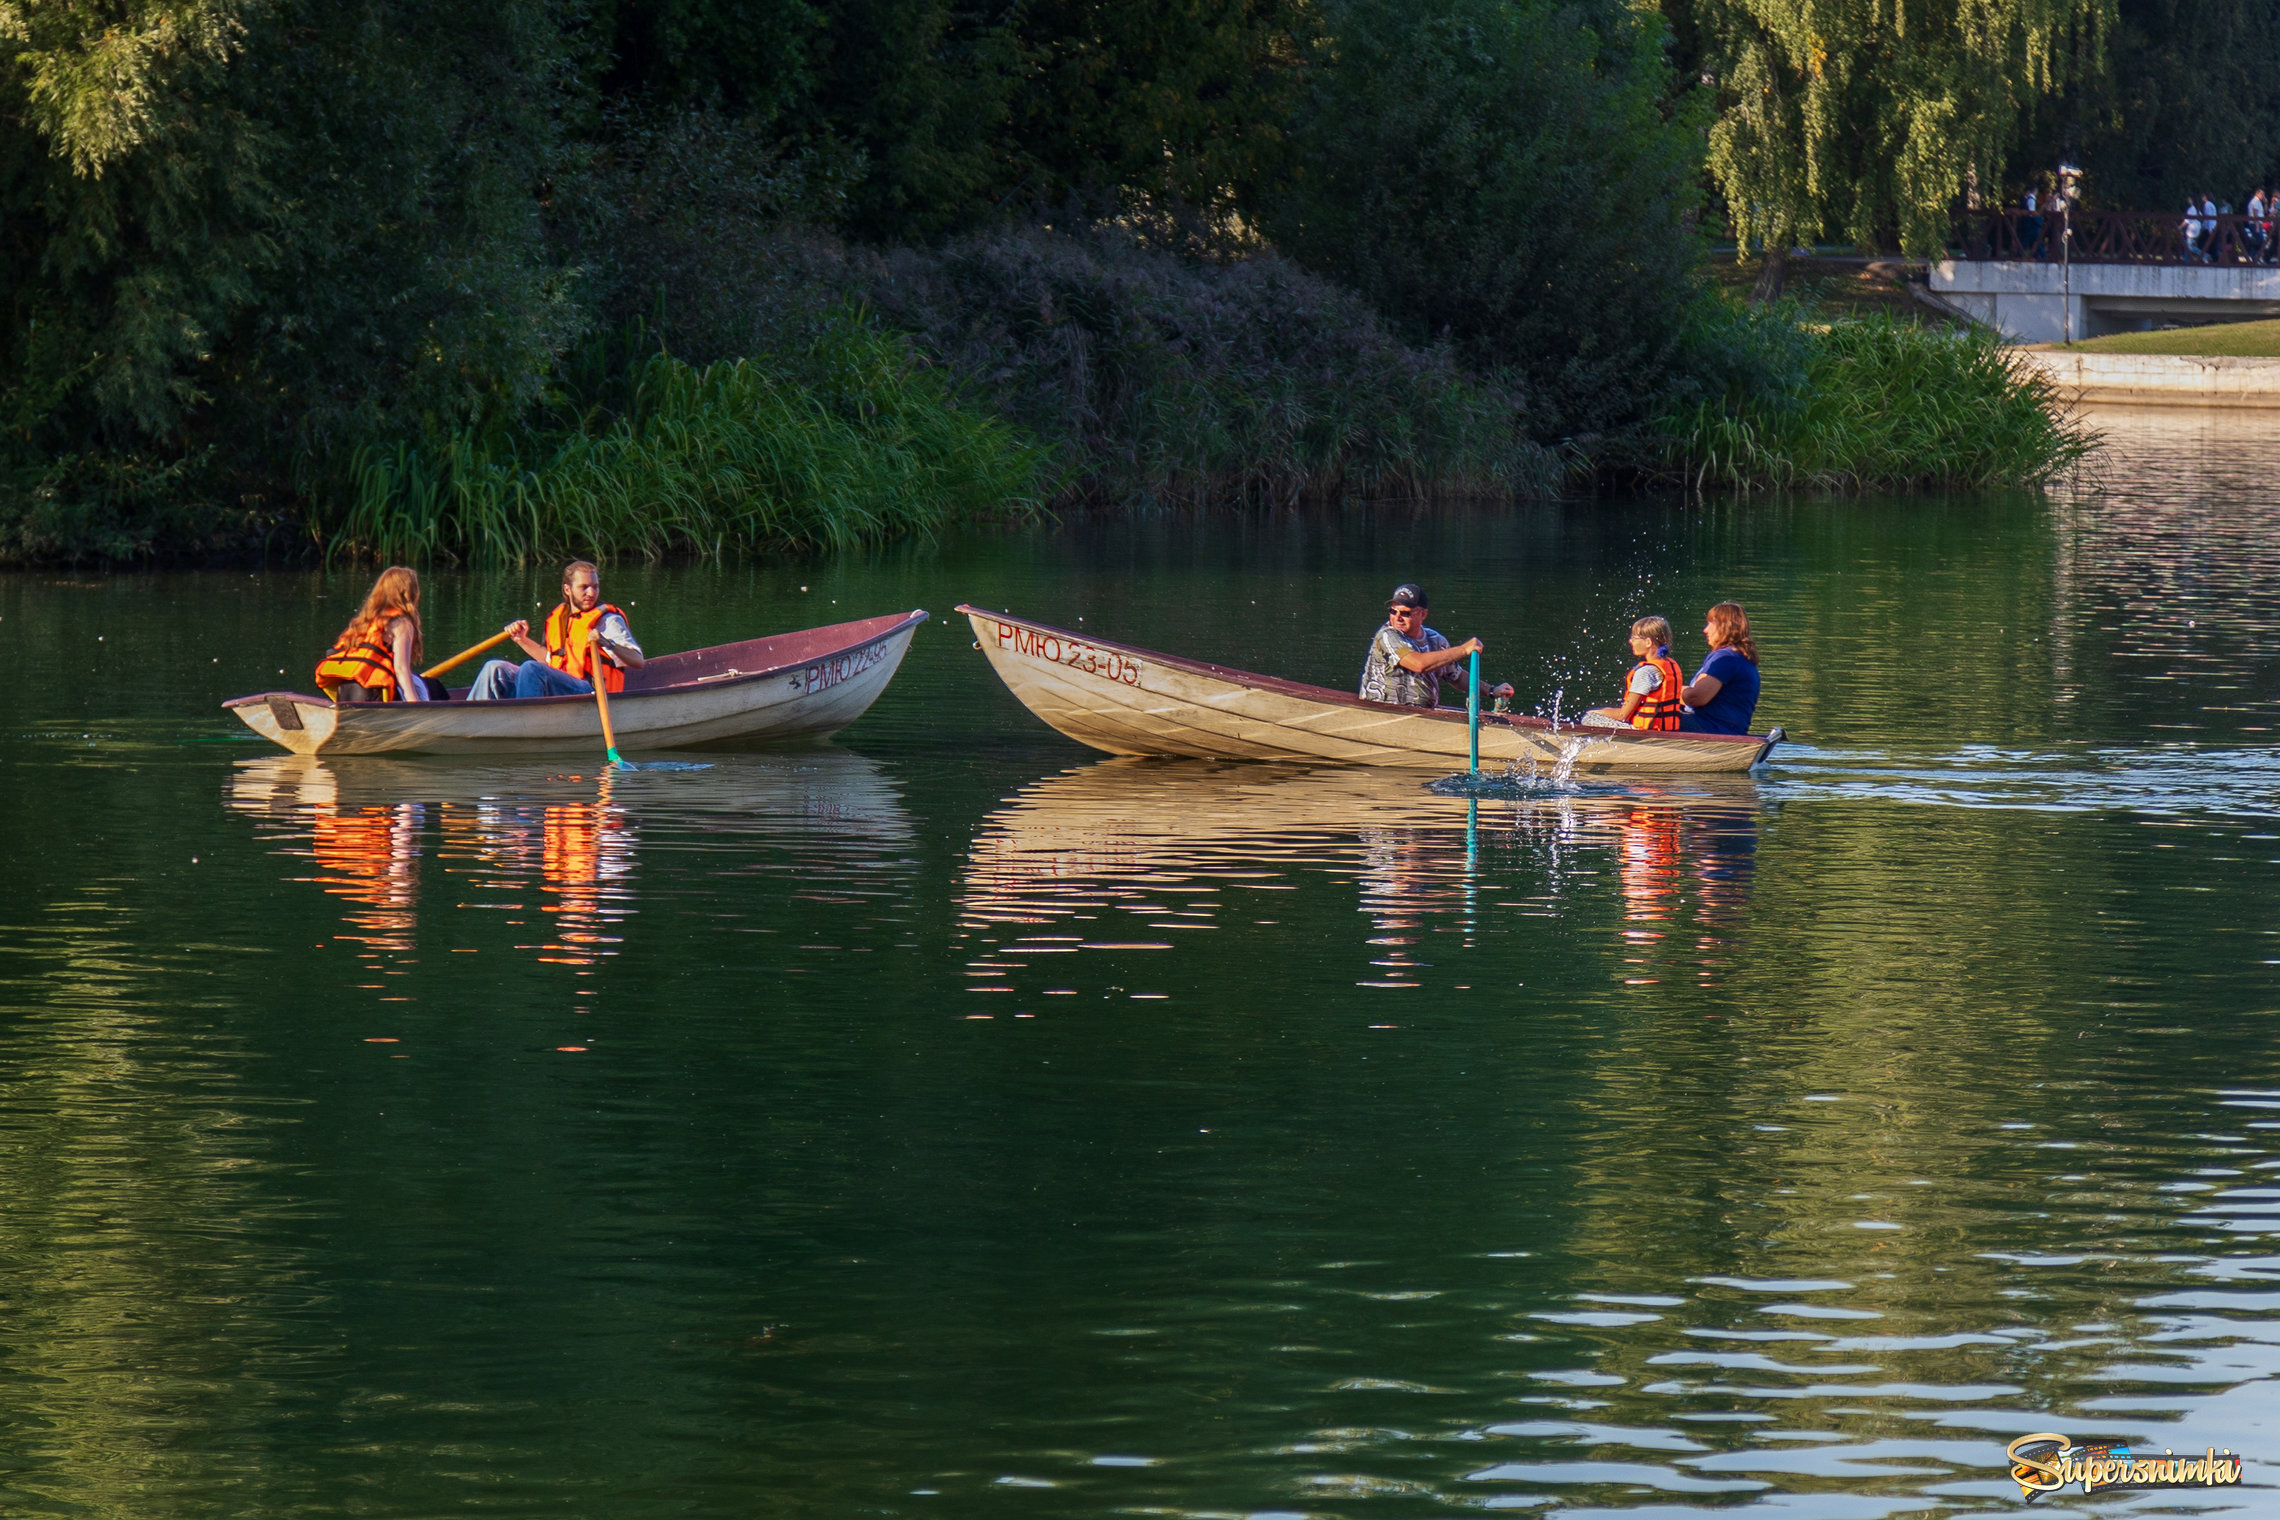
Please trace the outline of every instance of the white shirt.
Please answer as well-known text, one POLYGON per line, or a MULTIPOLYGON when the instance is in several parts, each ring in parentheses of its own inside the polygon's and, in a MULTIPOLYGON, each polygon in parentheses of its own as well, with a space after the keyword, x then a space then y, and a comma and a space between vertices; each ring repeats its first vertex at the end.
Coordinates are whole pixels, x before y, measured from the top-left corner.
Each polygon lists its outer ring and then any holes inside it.
POLYGON ((1631 673, 1627 687, 1628 692, 1644 697, 1652 694, 1660 688, 1662 681, 1661 673, 1653 665, 1642 665, 1631 673))
MULTIPOLYGON (((597 630, 601 637, 613 644, 629 649, 637 654, 645 653, 631 634, 628 623, 620 613, 611 612, 604 615, 597 630)), ((605 656, 614 664, 623 664, 605 650, 605 656)))

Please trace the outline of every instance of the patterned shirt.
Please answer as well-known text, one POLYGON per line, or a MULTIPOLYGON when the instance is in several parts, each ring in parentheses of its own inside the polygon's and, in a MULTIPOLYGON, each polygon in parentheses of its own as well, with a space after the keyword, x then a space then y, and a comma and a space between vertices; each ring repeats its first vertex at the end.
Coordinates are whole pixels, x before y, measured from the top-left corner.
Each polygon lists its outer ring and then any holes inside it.
POLYGON ((1449 640, 1429 627, 1423 629, 1419 638, 1411 640, 1388 623, 1377 630, 1368 649, 1357 693, 1365 699, 1424 708, 1438 707, 1438 686, 1442 680, 1461 684, 1467 679, 1464 662, 1452 662, 1435 671, 1415 672, 1400 665, 1398 655, 1404 648, 1421 654, 1449 649, 1449 640))

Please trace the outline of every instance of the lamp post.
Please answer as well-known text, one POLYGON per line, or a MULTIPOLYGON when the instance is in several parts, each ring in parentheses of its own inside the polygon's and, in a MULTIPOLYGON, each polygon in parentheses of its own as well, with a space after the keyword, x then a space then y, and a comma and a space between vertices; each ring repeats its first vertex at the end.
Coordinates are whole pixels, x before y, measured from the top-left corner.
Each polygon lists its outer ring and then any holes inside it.
POLYGON ((2070 347, 2073 340, 2070 255, 2071 249, 2071 210, 2082 171, 2076 166, 2063 162, 2058 166, 2062 253, 2062 303, 2063 343, 2070 347))

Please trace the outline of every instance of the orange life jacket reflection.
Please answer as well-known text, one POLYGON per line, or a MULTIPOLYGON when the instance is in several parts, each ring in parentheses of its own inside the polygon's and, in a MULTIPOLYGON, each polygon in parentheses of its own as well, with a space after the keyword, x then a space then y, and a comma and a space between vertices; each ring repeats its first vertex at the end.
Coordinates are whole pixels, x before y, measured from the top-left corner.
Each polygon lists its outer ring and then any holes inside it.
MULTIPOLYGON (((591 682, 591 634, 606 615, 615 614, 623 618, 623 612, 609 604, 600 603, 590 612, 576 612, 566 604, 559 604, 547 618, 545 643, 549 664, 575 678, 591 682)), ((625 683, 625 672, 606 653, 600 662, 603 688, 613 694, 621 691, 625 683)))
POLYGON ((314 668, 317 686, 330 697, 341 685, 354 684, 379 690, 386 701, 399 700, 400 691, 389 627, 395 619, 406 615, 401 608, 383 608, 363 629, 344 633, 314 668))
POLYGON ((1638 729, 1668 731, 1679 729, 1684 681, 1678 665, 1666 655, 1659 654, 1645 661, 1638 669, 1654 669, 1661 680, 1655 691, 1643 696, 1631 720, 1632 726, 1638 729))

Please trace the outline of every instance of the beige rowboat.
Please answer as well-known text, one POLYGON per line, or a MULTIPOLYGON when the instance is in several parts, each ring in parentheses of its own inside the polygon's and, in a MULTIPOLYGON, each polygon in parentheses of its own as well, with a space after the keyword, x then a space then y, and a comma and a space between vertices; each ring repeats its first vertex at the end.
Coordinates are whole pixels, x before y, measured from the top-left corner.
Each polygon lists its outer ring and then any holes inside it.
MULTIPOLYGON (((1420 709, 1370 701, 1343 692, 1141 649, 962 604, 980 647, 1016 698, 1055 730, 1108 754, 1290 762, 1335 762, 1451 771, 1464 769, 1468 758, 1467 720, 1463 709, 1420 709)), ((1764 762, 1784 734, 1734 735, 1666 733, 1560 724, 1530 716, 1482 715, 1480 760, 1499 769, 1533 763, 1570 774, 1742 772, 1764 762)))
MULTIPOLYGON (((664 748, 729 741, 784 743, 817 740, 850 725, 872 705, 896 672, 926 611, 913 611, 651 658, 609 702, 620 747, 664 748)), ((581 695, 503 701, 334 704, 321 695, 267 691, 223 704, 256 732, 297 754, 333 756, 382 753, 497 754, 596 749, 602 737, 596 701, 581 695)))

